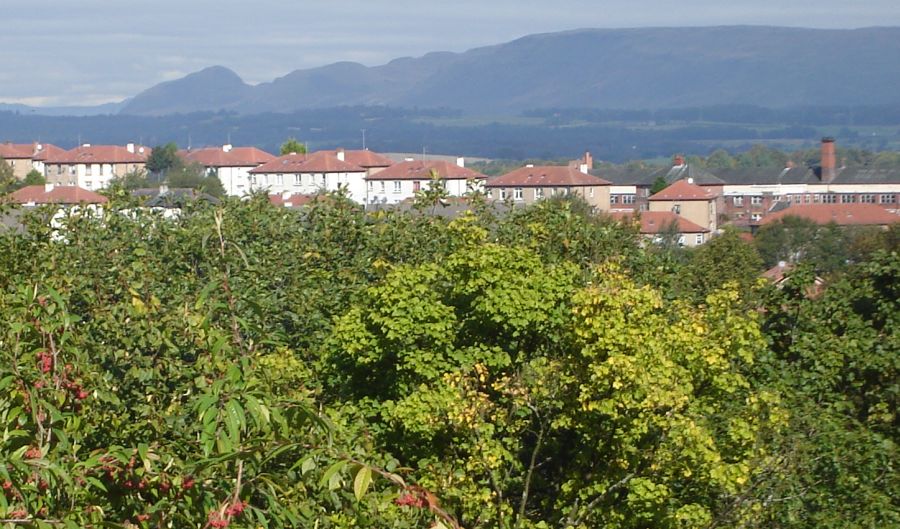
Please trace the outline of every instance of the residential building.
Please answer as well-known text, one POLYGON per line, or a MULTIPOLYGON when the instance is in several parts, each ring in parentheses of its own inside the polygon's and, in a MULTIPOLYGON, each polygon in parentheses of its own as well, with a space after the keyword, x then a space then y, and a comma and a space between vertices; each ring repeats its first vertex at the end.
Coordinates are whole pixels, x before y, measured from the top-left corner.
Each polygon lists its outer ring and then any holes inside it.
POLYGON ((682 216, 670 211, 643 211, 641 212, 613 212, 612 217, 625 222, 640 222, 639 230, 641 234, 653 242, 661 242, 666 238, 671 236, 679 245, 692 247, 702 245, 709 239, 710 230, 693 222, 682 216))
POLYGON ((677 181, 661 191, 649 197, 649 212, 671 212, 684 218, 714 233, 718 229, 717 206, 718 194, 711 190, 695 184, 692 179, 682 180, 677 181))
POLYGON ((336 191, 344 188, 351 199, 361 204, 366 203, 366 169, 346 161, 344 151, 338 151, 334 154, 322 151, 310 154, 291 153, 277 158, 249 171, 251 178, 250 186, 254 189, 263 189, 272 194, 290 193, 311 194, 336 191))
POLYGON ((47 182, 62 186, 75 186, 90 190, 103 189, 114 179, 123 177, 127 174, 144 170, 151 151, 150 148, 129 143, 125 146, 84 144, 80 147, 49 157, 45 160, 45 177, 47 182))
POLYGON ((500 201, 511 200, 516 203, 530 204, 542 199, 562 195, 575 195, 580 196, 597 210, 608 211, 610 207, 610 182, 589 174, 586 163, 577 168, 570 166, 537 166, 529 165, 499 176, 488 178, 485 187, 491 199, 500 201))
POLYGON ((233 147, 230 143, 221 147, 181 150, 178 154, 185 162, 198 164, 204 167, 208 175, 216 176, 222 184, 227 195, 234 196, 242 196, 250 192, 250 170, 258 167, 275 159, 274 155, 254 147, 233 147))
POLYGON ((284 192, 280 194, 273 194, 269 195, 269 199, 270 203, 278 207, 293 208, 299 208, 308 204, 314 200, 316 196, 296 193, 284 192))
POLYGON ((21 181, 34 167, 32 161, 34 153, 34 145, 27 144, 0 143, 0 159, 4 160, 11 168, 16 179, 21 181))
POLYGON ((432 182, 432 175, 436 175, 449 195, 457 197, 463 196, 473 190, 483 191, 486 176, 465 167, 464 158, 458 158, 456 164, 439 160, 407 160, 383 169, 366 177, 367 187, 367 204, 395 204, 414 197, 420 191, 428 189, 432 182))

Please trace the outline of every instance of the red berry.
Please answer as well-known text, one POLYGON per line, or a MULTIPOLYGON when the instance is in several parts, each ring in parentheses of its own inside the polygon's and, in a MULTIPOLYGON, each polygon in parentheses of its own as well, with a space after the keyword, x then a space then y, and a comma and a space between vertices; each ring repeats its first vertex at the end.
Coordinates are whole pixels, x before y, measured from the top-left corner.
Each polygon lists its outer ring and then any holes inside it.
POLYGON ((182 487, 185 491, 191 489, 194 485, 194 479, 190 477, 188 477, 184 479, 182 487))

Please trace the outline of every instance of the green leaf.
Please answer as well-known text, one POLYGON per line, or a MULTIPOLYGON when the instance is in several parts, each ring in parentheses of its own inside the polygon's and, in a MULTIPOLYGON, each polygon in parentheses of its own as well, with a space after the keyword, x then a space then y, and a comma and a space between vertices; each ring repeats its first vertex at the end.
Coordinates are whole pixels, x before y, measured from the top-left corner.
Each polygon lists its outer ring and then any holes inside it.
POLYGON ((366 466, 362 466, 356 474, 353 487, 355 496, 357 501, 361 501, 372 481, 372 472, 370 467, 366 466))

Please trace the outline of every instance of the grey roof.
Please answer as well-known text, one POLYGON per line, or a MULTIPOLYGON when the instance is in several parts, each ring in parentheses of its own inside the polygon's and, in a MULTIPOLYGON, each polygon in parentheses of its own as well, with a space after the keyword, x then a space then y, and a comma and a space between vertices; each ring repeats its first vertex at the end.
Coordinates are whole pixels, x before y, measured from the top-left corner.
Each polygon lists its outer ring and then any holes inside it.
POLYGON ((849 167, 847 168, 839 169, 836 177, 832 183, 841 184, 900 184, 900 168, 882 168, 860 167, 849 167))
POLYGON ((213 196, 191 188, 173 188, 165 190, 161 190, 158 188, 142 188, 132 191, 132 195, 138 197, 144 197, 148 200, 143 204, 149 207, 176 208, 183 206, 186 202, 199 201, 207 202, 213 204, 219 204, 220 200, 213 196))
POLYGON ((780 168, 752 168, 718 169, 714 170, 716 174, 724 183, 733 185, 772 184, 802 184, 819 183, 819 178, 812 169, 804 167, 780 168))
POLYGON ((659 176, 665 176, 669 169, 668 167, 650 166, 643 168, 630 168, 626 166, 607 169, 593 170, 589 173, 608 181, 615 185, 626 185, 651 186, 659 176))

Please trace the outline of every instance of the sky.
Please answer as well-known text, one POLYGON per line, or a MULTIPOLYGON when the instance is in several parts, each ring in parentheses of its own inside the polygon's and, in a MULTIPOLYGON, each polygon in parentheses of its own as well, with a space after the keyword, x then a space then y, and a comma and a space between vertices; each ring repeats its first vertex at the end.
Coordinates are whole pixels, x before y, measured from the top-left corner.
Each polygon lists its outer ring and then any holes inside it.
POLYGON ((158 0, 139 2, 116 0, 0 0, 0 102, 38 106, 91 105, 122 100, 154 85, 216 64, 231 68, 250 84, 268 81, 294 70, 351 60, 372 66, 400 57, 419 56, 432 51, 464 51, 471 48, 505 42, 529 34, 584 28, 737 25, 770 25, 823 28, 854 28, 874 26, 900 26, 900 0, 603 0, 460 0, 450 1, 412 0, 158 0))

